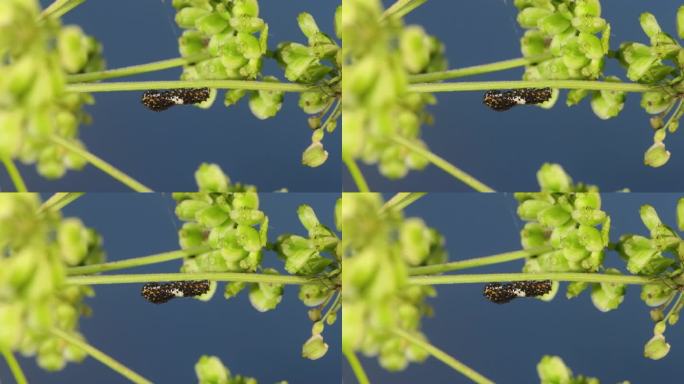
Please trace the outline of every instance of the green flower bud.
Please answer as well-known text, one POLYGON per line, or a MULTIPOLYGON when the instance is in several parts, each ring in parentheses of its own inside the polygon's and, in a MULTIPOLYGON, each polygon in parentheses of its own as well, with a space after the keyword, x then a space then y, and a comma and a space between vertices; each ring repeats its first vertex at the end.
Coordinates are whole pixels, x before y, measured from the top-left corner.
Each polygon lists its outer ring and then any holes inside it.
POLYGON ((603 18, 590 16, 581 16, 572 18, 572 25, 581 32, 592 34, 595 34, 603 31, 606 26, 606 22, 603 18))
POLYGON ((560 227, 571 219, 571 214, 561 206, 556 205, 545 209, 539 212, 538 217, 539 222, 545 226, 554 227, 560 227))
POLYGON ((310 114, 314 114, 323 111, 326 107, 327 102, 328 98, 323 92, 317 91, 307 91, 300 94, 299 102, 299 106, 305 113, 310 114))
POLYGON ((299 220, 306 229, 311 232, 316 227, 321 224, 320 223, 314 211, 310 206, 303 204, 298 207, 297 212, 299 220))
POLYGON ((230 212, 230 216, 231 220, 239 224, 244 225, 252 226, 261 223, 265 218, 265 213, 259 210, 247 209, 235 209, 230 212))
POLYGON ((299 294, 299 299, 307 306, 312 307, 317 306, 321 304, 326 300, 329 295, 330 290, 326 288, 319 284, 305 284, 300 287, 299 294))
POLYGON ((195 25, 199 19, 206 16, 212 14, 208 10, 200 8, 190 7, 179 9, 175 17, 176 22, 180 28, 188 29, 195 28, 195 25))
POLYGON ((312 335, 320 335, 323 333, 325 325, 325 323, 321 321, 316 321, 312 326, 312 335))
POLYGON ((545 162, 537 173, 537 179, 542 191, 553 192, 569 192, 573 181, 571 179, 560 165, 545 162))
POLYGON ((195 373, 200 384, 216 384, 227 383, 230 375, 229 369, 224 366, 219 358, 215 356, 202 355, 195 365, 195 373))
POLYGON ((199 189, 199 191, 206 192, 227 192, 230 181, 218 164, 202 163, 195 173, 195 179, 199 189))
POLYGON ((654 15, 648 12, 640 14, 640 24, 642 29, 647 36, 652 39, 655 38, 656 34, 660 33, 662 31, 654 15))
POLYGON ((324 341, 322 335, 316 334, 311 336, 304 344, 302 348, 302 357, 312 360, 316 360, 321 358, 327 353, 328 349, 328 345, 324 341))
POLYGON ((550 202, 542 200, 530 199, 523 202, 519 204, 517 211, 518 216, 523 220, 536 220, 540 212, 552 206, 550 202))
POLYGON ((318 321, 322 318, 322 314, 321 309, 317 308, 312 308, 307 311, 307 314, 310 320, 316 322, 314 321, 318 321))
POLYGON ((197 200, 184 200, 179 203, 176 208, 175 212, 178 218, 185 221, 194 221, 197 213, 206 208, 210 206, 208 202, 197 200))
POLYGON ((671 325, 675 325, 678 321, 679 317, 679 313, 672 313, 668 319, 668 324, 671 325))
POLYGON ((677 27, 678 35, 680 39, 684 39, 684 5, 683 5, 678 8, 677 13, 676 19, 677 21, 677 27))
POLYGON ((7 350, 11 350, 17 347, 23 335, 24 329, 23 316, 23 308, 20 302, 14 303, 4 303, 0 304, 0 322, 3 326, 0 329, 0 349, 7 350))
POLYGON ((427 65, 430 59, 430 46, 429 37, 425 32, 421 26, 408 26, 401 32, 399 45, 404 65, 410 72, 415 73, 421 72, 427 65))
POLYGON ((190 248, 197 247, 203 244, 204 240, 204 233, 201 227, 194 223, 185 223, 179 232, 179 243, 181 248, 185 249, 190 248))
POLYGON ((644 351, 644 357, 654 360, 658 360, 666 356, 669 352, 670 346, 662 335, 655 335, 645 344, 644 351))
POLYGON ((422 264, 428 256, 430 248, 430 235, 429 230, 423 221, 417 218, 409 218, 404 221, 400 228, 399 240, 401 245, 402 252, 402 256, 409 264, 414 266, 422 264))
POLYGON ((640 209, 640 216, 642 221, 647 228, 652 231, 656 229, 657 226, 663 225, 654 207, 647 205, 642 205, 640 209))
POLYGON ((88 60, 88 42, 87 38, 79 27, 73 26, 66 26, 61 29, 57 38, 57 47, 62 66, 69 72, 74 73, 79 72, 86 64, 88 60))
POLYGON ((536 28, 540 20, 552 14, 552 12, 547 9, 533 7, 529 7, 524 9, 518 13, 517 20, 521 27, 526 29, 531 28, 536 28))
POLYGON ((247 90, 229 90, 225 93, 224 104, 227 107, 235 104, 247 94, 247 90))
POLYGON ((233 200, 232 204, 234 208, 239 209, 239 208, 250 209, 259 209, 259 198, 257 192, 242 192, 240 193, 235 193, 231 196, 233 196, 233 200))
MULTIPOLYGON (((281 302, 283 293, 283 284, 263 283, 259 283, 257 284, 252 284, 250 288, 249 295, 250 302, 255 309, 260 312, 264 312, 275 309, 276 306, 281 302)), ((268 272, 271 274, 276 274, 278 273, 268 272)))
POLYGON ((672 289, 663 284, 647 284, 642 287, 641 295, 641 299, 648 305, 652 307, 656 307, 661 305, 667 302, 674 293, 672 289))
POLYGON ((655 168, 660 167, 666 164, 671 156, 670 152, 665 149, 665 145, 661 142, 656 142, 645 152, 644 157, 644 164, 655 168))
POLYGON ((629 64, 627 75, 628 78, 633 81, 638 81, 646 75, 646 74, 656 62, 657 58, 652 52, 649 56, 639 57, 629 64))
POLYGON ((684 197, 683 197, 678 200, 677 205, 677 210, 676 208, 677 214, 677 218, 678 228, 680 231, 684 231, 684 197))
POLYGON ((238 225, 236 229, 236 233, 238 242, 244 249, 251 252, 255 252, 261 250, 261 240, 259 232, 255 229, 250 226, 244 225, 238 225))
MULTIPOLYGON (((626 288, 625 284, 609 283, 602 283, 598 284, 593 284, 591 294, 592 302, 596 308, 603 312, 606 312, 617 308, 623 302, 626 288)), ((605 271, 608 274, 619 274, 619 271, 615 269, 609 269, 605 271)))
POLYGON ((200 210, 195 214, 196 220, 201 224, 209 228, 211 228, 219 226, 226 222, 229 218, 229 213, 222 207, 217 205, 213 205, 200 210))
POLYGON ((547 237, 545 229, 537 223, 526 223, 525 226, 521 232, 521 241, 523 248, 527 249, 539 247, 545 245, 547 242, 547 237))
POLYGON ((658 321, 654 326, 654 335, 663 335, 666 329, 667 324, 663 321, 658 321))
POLYGON ((259 9, 258 0, 235 0, 233 6, 232 11, 234 16, 246 16, 257 17, 259 14, 259 9))
POLYGON ((600 224, 604 222, 606 218, 606 212, 596 209, 584 208, 586 209, 577 209, 572 212, 572 218, 579 223, 585 225, 593 227, 600 224))
POLYGON ((664 314, 662 309, 660 308, 654 308, 656 309, 652 309, 649 313, 652 320, 652 321, 656 322, 660 321, 664 319, 664 314))
POLYGON ((537 372, 542 384, 563 383, 567 383, 571 381, 572 377, 572 373, 568 367, 564 363, 562 359, 556 356, 544 355, 537 366, 537 372))
POLYGON ((79 265, 87 255, 88 247, 88 232, 79 219, 71 218, 62 220, 62 221, 58 228, 57 239, 60 249, 60 254, 63 260, 69 265, 79 265))
POLYGON ((541 30, 553 36, 562 33, 568 29, 571 25, 571 21, 566 18, 562 13, 554 13, 539 20, 537 24, 541 30))
POLYGON ((229 22, 218 13, 211 13, 204 16, 200 17, 195 21, 195 25, 197 29, 203 32, 208 35, 212 35, 220 33, 225 30, 229 26, 229 22))
POLYGON ((314 142, 302 153, 302 164, 311 167, 317 167, 322 165, 326 161, 328 157, 328 153, 320 142, 314 142))
POLYGON ((242 282, 231 282, 227 284, 226 285, 224 291, 224 298, 227 299, 234 297, 246 287, 246 283, 242 282))
POLYGON ((320 31, 312 15, 305 12, 303 12, 298 15, 297 19, 299 27, 302 32, 307 38, 312 39, 314 38, 316 34, 320 32, 320 31))
POLYGON ((263 120, 275 116, 282 106, 283 96, 283 92, 279 91, 256 91, 251 94, 249 101, 250 109, 254 116, 263 120))
POLYGON ((647 112, 651 114, 658 114, 664 112, 671 105, 673 97, 664 92, 643 92, 641 99, 641 107, 647 112))
POLYGON ((588 289, 589 284, 584 282, 570 282, 567 287, 566 296, 568 299, 576 297, 580 295, 587 287, 588 289))
POLYGON ((625 97, 624 92, 612 91, 602 91, 598 92, 594 92, 592 96, 591 103, 592 110, 598 118, 605 120, 616 116, 620 113, 624 106, 625 97))

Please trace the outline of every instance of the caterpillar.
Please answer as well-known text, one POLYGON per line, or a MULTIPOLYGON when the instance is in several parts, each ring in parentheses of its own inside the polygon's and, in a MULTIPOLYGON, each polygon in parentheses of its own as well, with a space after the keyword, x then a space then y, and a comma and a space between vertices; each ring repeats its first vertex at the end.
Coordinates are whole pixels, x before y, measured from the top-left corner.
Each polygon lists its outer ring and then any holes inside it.
POLYGON ((506 91, 494 90, 486 92, 483 99, 483 103, 495 111, 505 111, 517 105, 534 104, 539 104, 547 101, 552 97, 552 92, 550 88, 525 88, 516 90, 506 91))
POLYGON ((550 280, 545 280, 541 281, 526 281, 507 283, 503 284, 499 283, 491 283, 486 285, 483 293, 486 298, 494 303, 501 304, 509 302, 514 299, 520 297, 534 297, 541 296, 550 292, 552 288, 552 284, 550 280))
POLYGON ((163 111, 175 105, 196 104, 206 101, 210 97, 210 92, 208 88, 187 88, 183 89, 174 89, 165 91, 149 90, 144 92, 141 99, 142 104, 149 109, 156 112, 163 111))
POLYGON ((167 283, 147 283, 142 287, 141 294, 146 300, 152 303, 159 304, 167 302, 173 298, 198 296, 208 292, 210 288, 210 284, 208 280, 200 280, 196 281, 182 281, 167 283))

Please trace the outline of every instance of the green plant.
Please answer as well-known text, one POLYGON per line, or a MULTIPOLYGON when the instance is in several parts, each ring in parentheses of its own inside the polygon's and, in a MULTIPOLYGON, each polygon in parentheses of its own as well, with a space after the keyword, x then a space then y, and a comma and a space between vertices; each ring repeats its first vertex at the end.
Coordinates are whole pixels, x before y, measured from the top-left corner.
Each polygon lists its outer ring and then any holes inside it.
POLYGON ((339 47, 334 38, 320 31, 312 16, 306 13, 300 14, 297 21, 307 43, 281 42, 269 49, 268 25, 259 15, 258 0, 176 0, 171 3, 176 10, 176 22, 184 31, 179 41, 180 58, 109 70, 104 70, 101 46, 95 39, 86 35, 76 26, 62 26, 59 18, 85 0, 57 0, 42 12, 37 0, 9 0, 0 5, 0 94, 3 100, 0 106, 0 156, 18 191, 26 191, 26 186, 14 163, 17 158, 27 164, 35 164, 39 173, 49 179, 61 178, 67 170, 81 169, 89 163, 136 191, 143 192, 151 190, 88 151, 78 137, 79 125, 93 121, 82 107, 95 101, 91 93, 159 89, 209 88, 209 99, 197 105, 202 108, 209 108, 215 100, 219 89, 225 89, 224 106, 230 106, 246 96, 251 110, 258 119, 273 117, 281 108, 284 92, 300 93, 299 106, 309 116, 308 125, 312 132, 311 144, 302 152, 302 164, 311 167, 321 166, 329 156, 323 145, 324 134, 333 132, 341 115, 340 100, 341 63, 338 58, 339 47), (166 69, 183 66, 182 79, 175 81, 137 82, 99 82, 103 80, 130 76, 166 69), (272 60, 282 68, 287 83, 261 72, 263 61, 272 60))
MULTIPOLYGON (((627 92, 641 93, 641 107, 653 116, 650 121, 654 136, 653 144, 644 152, 644 164, 653 167, 663 166, 671 156, 664 143, 667 133, 674 133, 684 112, 681 103, 684 50, 679 41, 662 30, 652 14, 642 13, 639 22, 650 43, 625 42, 617 45, 611 42, 611 26, 601 15, 600 0, 518 0, 513 3, 518 10, 517 23, 526 30, 520 44, 523 57, 464 68, 446 70, 443 46, 436 37, 428 35, 422 27, 414 25, 405 26, 401 18, 427 1, 399 0, 384 11, 380 1, 350 1, 343 10, 341 25, 344 44, 343 53, 346 76, 343 82, 344 101, 343 144, 343 159, 359 191, 367 192, 369 187, 356 163, 358 159, 368 164, 377 164, 381 174, 390 179, 403 178, 409 171, 422 169, 431 163, 477 191, 490 193, 493 189, 430 151, 421 137, 422 125, 433 122, 427 106, 436 102, 435 93, 444 92, 532 89, 552 88, 552 98, 539 106, 546 109, 554 107, 561 89, 569 89, 565 103, 571 107, 587 97, 593 111, 601 120, 617 116, 623 108, 627 92), (510 69, 524 66, 523 81, 441 82, 447 80, 510 69), (619 76, 604 72, 606 62, 613 60, 621 64, 630 82, 621 81, 619 76)), ((680 7, 677 14, 678 38, 684 38, 684 7, 680 7)))
MULTIPOLYGON (((477 258, 448 262, 442 235, 430 228, 419 217, 405 218, 401 210, 425 194, 398 194, 384 204, 379 194, 344 193, 342 210, 343 300, 343 350, 360 383, 370 382, 354 353, 359 352, 369 357, 377 357, 381 366, 390 371, 404 370, 410 363, 419 363, 432 355, 476 383, 488 383, 492 381, 431 344, 421 329, 421 318, 435 313, 428 300, 436 294, 435 285, 510 282, 551 281, 554 289, 538 298, 545 301, 554 300, 561 282, 568 282, 565 297, 571 299, 588 290, 594 307, 603 312, 616 310, 622 302, 628 285, 641 285, 641 300, 651 307, 655 336, 644 345, 644 357, 661 360, 671 349, 664 336, 666 327, 677 323, 682 306, 683 240, 674 229, 661 222, 654 208, 644 204, 639 213, 651 236, 622 234, 614 244, 610 239, 611 218, 601 208, 601 196, 596 187, 574 183, 559 165, 546 164, 538 173, 541 192, 516 194, 519 218, 526 222, 519 235, 523 249, 477 258), (498 264, 515 260, 525 261, 521 273, 449 273, 467 269, 498 264), (605 266, 604 261, 610 252, 624 261, 624 270, 605 266)), ((571 373, 558 358, 543 358, 538 369, 542 383, 597 383, 597 379, 571 378, 571 373)), ((684 230, 684 198, 680 198, 677 208, 679 230, 684 230)))
MULTIPOLYGON (((285 233, 270 241, 268 234, 268 216, 259 209, 259 196, 253 188, 232 185, 218 167, 206 164, 196 173, 201 192, 173 194, 177 204, 176 213, 185 223, 179 231, 179 250, 105 263, 101 237, 77 218, 63 218, 58 210, 83 195, 71 193, 57 194, 42 204, 37 194, 0 194, 0 247, 0 317, 3 325, 0 331, 0 350, 10 366, 17 381, 24 384, 26 380, 14 356, 15 352, 35 357, 39 366, 50 371, 59 371, 69 362, 80 362, 87 356, 93 357, 133 382, 146 383, 151 382, 89 344, 79 330, 79 318, 92 312, 83 300, 95 294, 95 285, 206 280, 211 289, 196 299, 210 301, 219 282, 227 282, 223 297, 229 299, 245 289, 254 308, 260 312, 272 310, 281 302, 285 285, 299 285, 299 300, 307 307, 312 329, 311 338, 302 342, 301 357, 313 360, 323 357, 329 349, 324 337, 324 329, 334 324, 341 307, 341 261, 337 253, 339 240, 335 231, 320 223, 311 207, 302 204, 296 212, 306 231, 307 236, 285 233), (160 263, 173 260, 183 260, 180 273, 108 274, 101 273, 160 263), (285 272, 262 266, 263 256, 275 256, 282 261, 285 272), (237 189, 248 190, 241 192, 229 192, 237 189)), ((231 377, 216 358, 202 358, 196 369, 201 383, 245 383, 256 382, 249 378, 231 377)))

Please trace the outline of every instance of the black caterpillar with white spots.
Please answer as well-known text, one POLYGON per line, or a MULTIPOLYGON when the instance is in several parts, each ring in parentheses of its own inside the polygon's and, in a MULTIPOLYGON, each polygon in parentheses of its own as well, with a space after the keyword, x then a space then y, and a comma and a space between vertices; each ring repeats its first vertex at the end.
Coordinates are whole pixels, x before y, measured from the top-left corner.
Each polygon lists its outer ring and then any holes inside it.
POLYGON ((173 106, 179 105, 196 104, 206 101, 210 97, 210 92, 208 88, 187 88, 183 89, 176 89, 164 91, 150 90, 144 92, 141 99, 142 104, 152 111, 163 111, 173 106))
POLYGON ((483 99, 483 103, 495 111, 505 111, 517 105, 538 104, 548 101, 552 97, 552 92, 550 88, 525 88, 508 91, 492 90, 486 92, 483 99))
POLYGON ((516 298, 523 297, 534 297, 541 296, 550 292, 552 288, 552 284, 550 280, 544 280, 542 281, 524 281, 501 284, 503 283, 491 283, 486 285, 483 293, 486 298, 491 301, 498 304, 507 303, 516 298))
POLYGON ((159 304, 167 302, 172 299, 179 297, 189 297, 198 296, 207 293, 210 288, 210 284, 208 280, 200 280, 196 281, 182 281, 166 283, 147 283, 142 287, 141 294, 146 300, 152 303, 159 304))

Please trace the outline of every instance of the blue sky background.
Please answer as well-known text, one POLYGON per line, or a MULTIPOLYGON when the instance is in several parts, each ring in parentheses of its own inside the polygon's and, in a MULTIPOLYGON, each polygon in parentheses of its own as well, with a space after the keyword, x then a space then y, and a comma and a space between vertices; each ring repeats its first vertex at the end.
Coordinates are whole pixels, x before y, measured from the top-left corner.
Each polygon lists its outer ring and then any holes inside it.
MULTIPOLYGON (((326 356, 316 362, 301 358, 301 346, 310 335, 311 323, 307 316, 307 308, 297 298, 298 289, 293 286, 286 287, 284 299, 275 310, 264 313, 254 311, 245 292, 227 302, 220 293, 207 303, 191 299, 178 299, 162 305, 149 304, 139 295, 142 284, 96 285, 96 297, 88 300, 94 312, 93 317, 81 319, 81 329, 89 342, 155 383, 195 383, 194 364, 202 354, 218 355, 233 373, 256 377, 261 384, 287 380, 291 383, 335 383, 341 375, 340 322, 325 329, 324 336, 330 348, 326 356)), ((174 202, 168 194, 103 194, 86 195, 64 209, 65 216, 76 216, 102 233, 109 260, 117 260, 178 249, 176 227, 177 223, 173 217, 174 202)), ((298 205, 304 203, 311 205, 322 223, 334 228, 333 211, 337 194, 261 194, 261 208, 269 217, 271 238, 283 233, 306 234, 295 213, 298 205)), ((122 377, 94 359, 88 358, 81 364, 69 364, 65 370, 57 373, 48 373, 38 368, 33 358, 21 358, 20 363, 31 383, 90 383, 113 384, 126 382, 122 377)), ((180 260, 120 272, 127 273, 178 272, 180 260)), ((0 383, 13 382, 4 362, 0 366, 0 383)), ((272 261, 270 263, 282 270, 282 261, 272 261)), ((275 260, 275 254, 267 253, 264 260, 275 260)))
MULTIPOLYGON (((628 380, 634 383, 674 383, 684 372, 681 362, 684 358, 684 329, 682 323, 667 328, 666 337, 672 348, 669 355, 658 362, 642 357, 644 343, 652 336, 652 323, 649 316, 649 308, 639 299, 640 287, 628 286, 624 302, 617 310, 603 314, 595 308, 587 292, 570 301, 560 294, 551 302, 547 303, 532 299, 520 299, 504 305, 492 304, 482 296, 483 283, 446 286, 437 286, 438 296, 431 301, 436 317, 424 319, 423 329, 428 338, 438 347, 498 383, 537 383, 536 365, 544 354, 560 355, 574 372, 597 377, 605 384, 628 380)), ((520 249, 519 232, 523 224, 515 215, 517 204, 511 194, 430 194, 406 208, 406 217, 422 217, 428 225, 437 228, 445 237, 450 260, 460 260, 520 249)), ((663 222, 676 227, 675 210, 677 199, 682 195, 670 194, 603 194, 603 209, 612 217, 611 240, 616 242, 621 234, 634 233, 649 236, 638 215, 639 206, 648 203, 656 208, 663 222)), ((373 383, 467 383, 471 382, 431 357, 424 364, 414 364, 401 373, 389 373, 381 369, 375 359, 362 358, 362 362, 373 383)), ((462 273, 520 272, 523 261, 513 262, 470 270, 462 273)), ((624 264, 614 252, 606 255, 606 264, 624 270, 624 264)), ((343 373, 347 383, 354 383, 349 367, 345 363, 343 373)))
MULTIPOLYGON (((423 127, 423 139, 433 151, 495 189, 502 191, 537 190, 536 172, 544 161, 560 163, 574 179, 599 185, 605 192, 629 187, 632 191, 661 192, 684 190, 684 140, 680 131, 668 136, 666 144, 672 155, 669 164, 656 170, 643 165, 643 153, 652 143, 653 132, 648 121, 650 116, 639 106, 640 94, 629 94, 621 115, 605 122, 594 115, 587 100, 572 108, 564 106, 564 96, 551 111, 533 107, 520 107, 501 113, 492 111, 481 103, 483 92, 453 92, 437 94, 438 104, 428 109, 435 115, 435 125, 423 127)), ((430 1, 408 15, 405 23, 422 25, 428 33, 435 35, 444 42, 450 69, 521 57, 519 41, 524 32, 516 23, 517 11, 511 0, 481 0, 477 1, 430 1)), ((663 30, 676 36, 675 15, 681 1, 656 1, 625 0, 602 2, 603 16, 612 25, 611 48, 615 49, 624 41, 648 42, 639 25, 639 14, 648 10, 656 16, 663 30)), ((379 174, 376 166, 364 166, 362 170, 373 191, 471 191, 469 188, 434 166, 420 172, 411 172, 408 177, 399 181, 390 181, 379 174)), ((523 75, 522 67, 508 71, 458 79, 452 81, 518 80, 523 75)), ((614 63, 607 66, 607 74, 618 74, 625 81, 625 71, 614 63)), ((343 182, 347 190, 356 190, 346 169, 343 173, 343 182)))
MULTIPOLYGON (((325 136, 324 144, 330 155, 324 166, 314 169, 301 165, 301 154, 311 141, 311 132, 306 122, 307 115, 299 109, 297 94, 286 94, 282 109, 276 117, 265 121, 259 120, 252 115, 245 100, 227 109, 223 106, 222 95, 210 110, 188 107, 176 107, 162 113, 150 112, 139 103, 142 92, 95 93, 96 104, 87 108, 94 118, 93 125, 81 127, 81 137, 89 150, 154 190, 161 191, 196 190, 193 174, 202 161, 218 163, 233 180, 257 185, 262 192, 286 188, 292 191, 332 192, 341 190, 340 132, 325 136)), ((103 45, 108 69, 178 57, 177 39, 182 32, 174 23, 175 13, 170 0, 120 0, 116 1, 89 1, 65 16, 64 23, 79 24, 85 32, 96 37, 103 45)), ((273 49, 280 41, 306 42, 296 23, 297 14, 304 11, 311 13, 323 31, 333 35, 333 14, 340 1, 305 0, 296 2, 261 1, 261 16, 269 25, 269 47, 273 49)), ((126 187, 90 165, 80 172, 70 172, 59 181, 47 181, 36 173, 34 166, 22 167, 21 171, 31 191, 129 191, 126 187)), ((107 80, 114 81, 171 80, 178 79, 181 69, 177 68, 130 78, 107 80)), ((264 72, 284 79, 282 70, 273 65, 264 66, 264 72)), ((12 184, 3 170, 0 174, 0 186, 7 190, 12 184)), ((49 0, 41 0, 41 4, 49 4, 49 0)))

